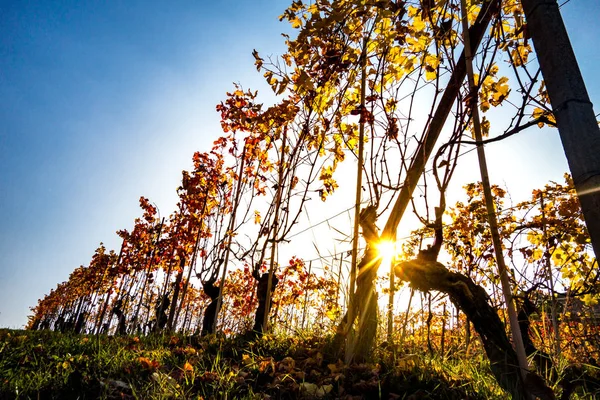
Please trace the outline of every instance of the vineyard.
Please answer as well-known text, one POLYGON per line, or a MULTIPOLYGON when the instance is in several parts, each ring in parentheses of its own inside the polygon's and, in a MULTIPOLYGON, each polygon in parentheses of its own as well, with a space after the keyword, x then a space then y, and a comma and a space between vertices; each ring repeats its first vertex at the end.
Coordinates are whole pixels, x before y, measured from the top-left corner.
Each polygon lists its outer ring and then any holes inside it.
POLYGON ((277 58, 253 52, 256 68, 273 90, 273 103, 261 103, 259 93, 237 84, 217 107, 223 131, 209 150, 192 155, 193 169, 182 172, 176 209, 166 216, 148 198, 140 197, 141 214, 129 228, 116 231, 123 244, 116 250, 98 246, 88 265, 81 266, 33 307, 26 332, 1 331, 0 393, 27 397, 102 393, 106 397, 297 398, 508 398, 591 398, 600 392, 600 293, 599 270, 573 178, 567 173, 559 180, 531 190, 531 198, 514 201, 509 188, 491 184, 484 156, 499 142, 533 129, 550 129, 558 125, 531 44, 520 0, 316 1, 307 4, 297 0, 280 16, 298 32, 295 37, 284 35, 287 52, 277 58), (465 182, 460 168, 478 169, 482 180, 465 182), (31 378, 39 371, 50 368, 55 373, 31 378), (24 375, 8 373, 16 363, 24 375))

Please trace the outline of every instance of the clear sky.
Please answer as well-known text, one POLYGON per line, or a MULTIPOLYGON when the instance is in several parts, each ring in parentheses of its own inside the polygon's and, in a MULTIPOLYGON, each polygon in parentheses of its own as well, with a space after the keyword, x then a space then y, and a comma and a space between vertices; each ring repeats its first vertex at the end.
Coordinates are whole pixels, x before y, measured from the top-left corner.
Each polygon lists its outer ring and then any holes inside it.
MULTIPOLYGON (((251 52, 255 48, 262 54, 279 54, 285 49, 280 32, 289 31, 288 25, 277 20, 289 1, 273 0, 237 1, 170 1, 123 1, 0 2, 0 327, 23 327, 31 306, 78 266, 88 264, 95 248, 103 241, 110 250, 120 247, 115 230, 131 227, 139 214, 138 199, 142 194, 157 204, 164 217, 173 212, 182 169, 190 168, 193 151, 205 151, 221 132, 215 106, 238 81, 245 87, 265 89, 261 76, 256 73, 251 52)), ((549 179, 560 179, 566 167, 556 132, 535 130, 512 142, 491 156, 492 179, 517 190, 516 200, 520 200, 549 179), (509 162, 516 159, 525 159, 525 165, 509 162), (520 192, 515 183, 524 183, 520 192)), ((596 0, 572 0, 561 9, 593 103, 600 103, 600 81, 597 77, 600 3, 596 0)))

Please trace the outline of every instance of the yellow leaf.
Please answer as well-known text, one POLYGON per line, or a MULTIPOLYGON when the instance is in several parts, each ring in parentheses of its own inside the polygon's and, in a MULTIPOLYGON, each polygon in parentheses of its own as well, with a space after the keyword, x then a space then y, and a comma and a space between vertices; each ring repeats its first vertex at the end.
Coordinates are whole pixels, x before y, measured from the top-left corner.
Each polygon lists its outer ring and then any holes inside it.
POLYGON ((261 215, 259 211, 255 210, 254 213, 254 223, 256 224, 260 224, 261 222, 261 215))
POLYGON ((328 311, 327 311, 326 315, 330 320, 334 321, 336 319, 337 315, 337 314, 334 310, 330 310, 328 311))
POLYGON ((528 60, 528 56, 531 51, 531 47, 529 44, 525 45, 520 44, 516 48, 511 51, 512 60, 515 66, 520 66, 526 64, 528 60))
POLYGON ((567 257, 566 256, 565 252, 559 247, 553 252, 552 257, 553 262, 554 260, 555 265, 561 265, 565 262, 567 257))
POLYGON ((428 54, 429 55, 426 55, 424 60, 426 80, 430 81, 435 79, 437 76, 437 66, 438 68, 440 62, 438 58, 432 55, 428 54))
POLYGON ((527 240, 531 243, 535 245, 540 244, 542 241, 542 235, 531 231, 527 233, 527 240))
MULTIPOLYGON (((367 53, 373 53, 377 52, 378 47, 378 43, 375 41, 369 41, 367 45, 367 53)), ((371 74, 370 72, 369 74, 371 74)))
POLYGON ((489 136, 490 126, 490 121, 484 116, 481 122, 481 132, 483 137, 487 137, 489 136))
POLYGON ((468 16, 468 20, 470 24, 473 24, 476 20, 479 14, 481 8, 482 7, 478 5, 476 6, 471 6, 469 9, 468 16))
POLYGON ((508 78, 506 77, 501 77, 498 81, 497 89, 500 94, 504 95, 508 95, 510 89, 507 83, 508 82, 508 78))
POLYGON ((431 81, 435 79, 437 77, 437 73, 436 69, 435 69, 430 66, 426 66, 425 69, 425 77, 427 81, 431 81))
POLYGON ((248 355, 247 354, 243 354, 242 357, 242 362, 246 367, 254 362, 252 358, 248 355))
POLYGON ((297 79, 296 80, 296 85, 301 88, 307 91, 312 90, 314 90, 314 86, 311 79, 310 78, 307 73, 303 70, 301 70, 298 75, 297 79))
POLYGON ((598 304, 598 295, 596 294, 587 294, 582 297, 582 300, 586 306, 594 306, 598 304))
POLYGON ((408 15, 409 17, 413 17, 417 15, 419 13, 419 9, 411 5, 411 6, 408 7, 408 15))
POLYGON ((413 26, 413 28, 416 32, 424 30, 425 26, 426 26, 421 17, 417 16, 415 16, 413 20, 412 28, 413 26))
POLYGON ((480 103, 480 108, 482 112, 485 112, 489 110, 490 106, 490 104, 488 100, 486 99, 482 99, 480 103))
POLYGON ((490 69, 489 74, 493 76, 495 76, 499 70, 499 68, 497 64, 493 64, 493 65, 490 69))
MULTIPOLYGON (((556 122, 553 114, 538 107, 535 107, 532 116, 535 119, 537 119, 544 116, 548 119, 548 121, 555 124, 556 122)), ((537 123, 538 127, 542 128, 545 124, 545 123, 541 121, 537 123)))

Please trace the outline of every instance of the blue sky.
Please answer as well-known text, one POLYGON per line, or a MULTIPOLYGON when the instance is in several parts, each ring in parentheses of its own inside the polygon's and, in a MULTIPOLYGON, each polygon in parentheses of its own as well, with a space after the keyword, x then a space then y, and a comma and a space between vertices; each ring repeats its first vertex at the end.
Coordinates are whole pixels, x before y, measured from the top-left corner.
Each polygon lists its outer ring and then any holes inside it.
MULTIPOLYGON (((138 199, 142 194, 157 204, 165 217, 173 210, 182 169, 190 168, 193 151, 206 150, 221 131, 215 106, 236 81, 250 88, 266 89, 255 69, 251 52, 255 48, 263 54, 280 54, 284 48, 280 33, 290 29, 277 19, 289 2, 280 0, 230 1, 122 1, 0 2, 0 327, 19 327, 25 324, 31 306, 79 265, 87 265, 95 248, 103 241, 111 249, 118 249, 117 229, 129 228, 139 214, 138 199)), ((598 22, 600 6, 596 0, 572 0, 562 10, 593 103, 600 102, 600 82, 595 75, 600 59, 596 44, 600 36, 598 22)), ((520 147, 510 144, 514 156, 531 157, 532 186, 524 185, 523 194, 550 178, 559 179, 566 168, 557 136, 538 131, 529 135, 520 147), (535 166, 544 163, 553 166, 536 171, 535 166)), ((515 166, 503 167, 506 176, 519 176, 515 166)))
POLYGON ((281 53, 284 47, 280 32, 288 27, 277 19, 288 2, 261 1, 175 2, 126 1, 104 2, 34 2, 2 2, 0 13, 0 221, 0 326, 19 326, 25 323, 28 308, 79 265, 87 263, 101 240, 110 248, 118 248, 116 229, 130 228, 135 217, 140 215, 138 200, 141 195, 149 196, 166 216, 173 210, 182 170, 190 168, 193 151, 207 149, 220 132, 215 106, 236 81, 256 88, 262 82, 253 65, 252 49, 257 48, 266 54, 281 53))

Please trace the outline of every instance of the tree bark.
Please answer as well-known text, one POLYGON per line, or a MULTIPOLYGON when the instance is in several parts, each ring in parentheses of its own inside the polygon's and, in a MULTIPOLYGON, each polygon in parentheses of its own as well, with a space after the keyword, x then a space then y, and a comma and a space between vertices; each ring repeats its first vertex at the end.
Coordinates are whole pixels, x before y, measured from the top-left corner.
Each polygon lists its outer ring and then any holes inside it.
POLYGON ((269 271, 258 277, 257 293, 258 305, 255 317, 255 323, 253 329, 254 334, 263 334, 263 324, 264 321, 268 316, 271 303, 267 305, 267 298, 269 287, 269 280, 271 284, 270 287, 271 293, 274 292, 278 282, 278 278, 273 274, 271 281, 269 271))
MULTIPOLYGON (((494 251, 503 294, 510 323, 509 325, 511 330, 516 353, 523 377, 527 377, 528 363, 519 326, 517 314, 513 300, 512 289, 504 259, 502 243, 500 236, 494 202, 494 198, 492 194, 484 147, 482 141, 482 132, 479 114, 479 109, 476 104, 471 110, 471 114, 475 138, 477 142, 477 152, 487 213, 486 217, 493 244, 494 251)), ((468 81, 471 96, 475 96, 480 87, 475 83, 472 61, 473 57, 471 50, 469 35, 464 34, 466 62, 468 81)), ((466 0, 461 0, 463 32, 468 32, 468 16, 466 0)))
POLYGON ((171 306, 169 312, 167 327, 168 330, 173 330, 174 326, 174 319, 177 306, 181 289, 181 284, 183 277, 183 270, 185 266, 185 258, 182 257, 180 260, 180 268, 175 280, 174 284, 174 288, 173 295, 171 301, 171 306))
POLYGON ((377 310, 377 301, 378 297, 374 282, 382 259, 377 256, 376 246, 379 241, 376 225, 376 210, 374 206, 369 206, 361 211, 359 221, 362 229, 362 233, 367 243, 365 253, 362 259, 358 264, 358 275, 356 281, 356 290, 354 294, 354 298, 341 323, 334 339, 334 346, 340 354, 345 340, 354 322, 354 316, 358 316, 359 320, 358 331, 350 348, 352 351, 346 353, 346 362, 363 362, 369 359, 376 335, 378 319, 377 310))
POLYGON ((205 336, 214 333, 216 330, 216 316, 218 299, 220 294, 220 286, 214 286, 214 280, 210 280, 202 284, 204 292, 208 295, 211 300, 210 304, 206 308, 204 313, 201 334, 201 336, 205 336))
POLYGON ((399 279, 410 282, 411 286, 416 289, 425 292, 436 290, 447 294, 452 302, 466 315, 481 338, 484 348, 489 359, 492 372, 501 387, 512 395, 513 400, 525 400, 529 398, 526 389, 536 388, 535 393, 529 392, 543 399, 554 399, 552 392, 537 375, 530 373, 523 379, 516 354, 505 332, 505 328, 496 311, 490 304, 487 292, 468 277, 461 274, 449 271, 444 265, 438 262, 430 262, 417 260, 398 263, 395 267, 395 274, 399 279))
POLYGON ((548 92, 563 146, 596 257, 600 254, 600 180, 600 129, 569 39, 556 0, 522 0, 523 9, 526 17, 528 29, 548 92))

